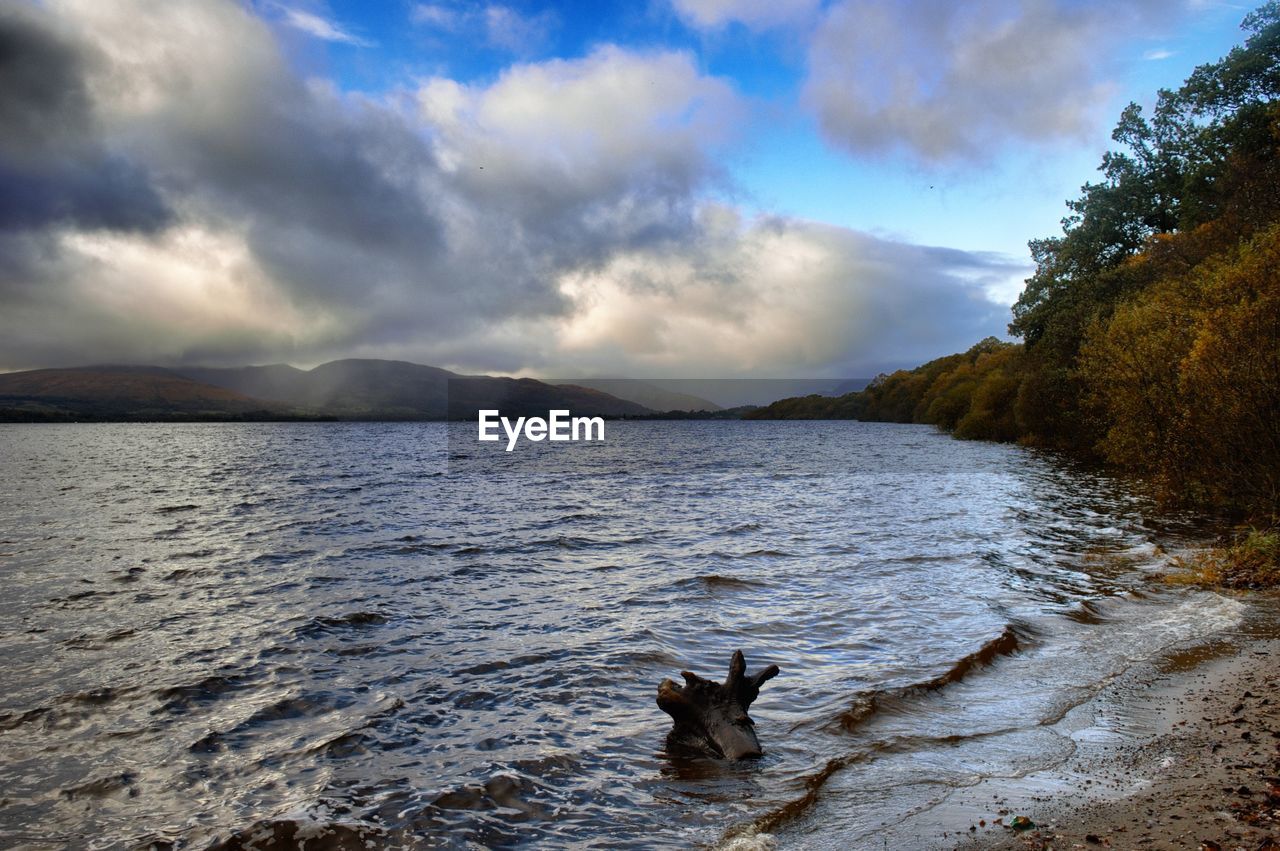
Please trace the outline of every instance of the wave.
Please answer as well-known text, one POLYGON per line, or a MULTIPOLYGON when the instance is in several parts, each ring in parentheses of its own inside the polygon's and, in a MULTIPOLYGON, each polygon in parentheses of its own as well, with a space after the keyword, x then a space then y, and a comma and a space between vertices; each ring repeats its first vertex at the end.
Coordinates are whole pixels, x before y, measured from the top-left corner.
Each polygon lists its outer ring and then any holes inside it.
POLYGON ((480 544, 469 544, 453 550, 453 555, 494 555, 517 554, 522 555, 542 550, 608 550, 651 543, 655 540, 650 535, 641 535, 622 538, 611 539, 566 535, 558 535, 547 537, 492 545, 480 544))
POLYGON ((755 589, 765 587, 767 583, 738 577, 715 574, 705 574, 678 580, 670 585, 674 589, 701 588, 707 590, 716 590, 720 589, 737 590, 755 589))
POLYGON ((249 564, 287 564, 317 555, 316 550, 304 549, 282 552, 272 552, 262 553, 249 560, 249 564))
POLYGON ((737 559, 760 558, 764 559, 787 558, 793 558, 797 554, 781 550, 770 548, 759 548, 751 550, 734 552, 719 549, 697 554, 698 559, 731 561, 737 559))
POLYGON ((1063 614, 1066 618, 1077 623, 1088 625, 1095 625, 1105 623, 1108 619, 1102 613, 1097 605, 1088 600, 1082 600, 1063 614))
POLYGON ((573 651, 566 649, 561 650, 529 654, 508 658, 487 660, 483 662, 456 669, 451 676, 455 678, 460 677, 478 677, 510 669, 540 665, 572 657, 573 651))
POLYGON ((335 616, 316 616, 308 619, 292 631, 295 637, 307 638, 366 627, 382 625, 389 621, 388 616, 378 611, 358 610, 335 616))
POLYGON ((99 798, 127 789, 131 795, 136 793, 134 787, 138 775, 133 772, 126 771, 118 773, 96 777, 74 786, 63 788, 60 795, 67 800, 75 800, 83 798, 99 798))
POLYGON ((373 847, 382 847, 387 835, 385 829, 370 823, 339 819, 306 810, 302 810, 254 823, 246 828, 239 829, 207 846, 207 851, 247 851, 251 849, 275 849, 304 848, 308 851, 365 851, 373 847))
POLYGON ((136 634, 136 629, 126 628, 99 636, 95 636, 85 633, 59 642, 64 646, 71 649, 92 650, 104 649, 108 645, 126 639, 136 634))
POLYGON ((122 590, 107 590, 90 590, 73 593, 65 596, 52 598, 42 605, 63 609, 88 608, 95 606, 98 600, 114 596, 122 592, 122 590))
POLYGON ((452 542, 413 541, 401 543, 397 545, 391 545, 370 548, 365 552, 376 553, 380 552, 392 555, 410 555, 447 550, 455 546, 452 542))
POLYGON ((155 713, 164 712, 175 714, 185 713, 200 705, 218 700, 224 695, 248 687, 244 677, 213 675, 194 683, 173 686, 158 690, 152 694, 163 704, 155 713))
POLYGON ((201 506, 191 503, 168 506, 161 506, 156 509, 156 513, 162 514, 166 514, 190 511, 199 509, 201 506))
POLYGON ((206 548, 202 549, 175 553, 170 556, 171 559, 203 559, 218 555, 225 552, 225 548, 206 548))
MULTIPOLYGON (((1010 625, 977 650, 957 660, 937 676, 902 687, 873 690, 857 696, 852 706, 821 729, 838 734, 856 731, 878 713, 915 713, 930 696, 1009 656, 1015 656, 1035 645, 1038 652, 1027 657, 1028 664, 1053 666, 1057 677, 1074 684, 1055 701, 1042 704, 1038 719, 1009 719, 1010 726, 919 734, 895 735, 880 742, 873 734, 849 752, 830 757, 809 775, 800 777, 800 795, 751 820, 732 827, 722 838, 722 848, 740 835, 774 830, 811 810, 829 779, 839 771, 878 760, 891 753, 929 751, 954 745, 961 740, 1007 735, 1031 725, 1053 724, 1135 662, 1149 658, 1189 639, 1198 640, 1239 623, 1244 605, 1224 597, 1192 597, 1153 610, 1149 608, 1151 597, 1161 598, 1160 592, 1132 593, 1084 601, 1043 624, 1043 631, 1018 622, 1010 625), (1063 670, 1079 672, 1084 677, 1074 678, 1063 670)), ((1009 688, 1018 682, 1018 667, 993 674, 997 688, 1009 688)))
POLYGON ((66 730, 74 727, 89 716, 107 711, 107 707, 120 698, 138 691, 137 687, 108 687, 104 686, 79 692, 66 693, 55 698, 48 704, 27 710, 0 713, 0 731, 8 731, 38 721, 44 730, 66 730))
POLYGON ((1030 636, 1030 630, 1024 626, 1007 625, 1000 635, 986 642, 977 650, 955 661, 947 670, 932 678, 913 684, 891 689, 875 689, 856 696, 851 708, 839 715, 831 726, 837 726, 847 732, 852 732, 876 713, 887 700, 903 700, 937 691, 951 684, 960 682, 976 670, 991 665, 1000 657, 1013 655, 1023 648, 1030 636))
POLYGON ((479 784, 469 784, 443 794, 432 800, 430 807, 446 810, 500 810, 515 811, 530 817, 545 819, 554 814, 551 808, 536 799, 542 796, 543 787, 528 778, 506 774, 498 774, 479 784))
MULTIPOLYGON (((927 695, 963 680, 977 670, 989 666, 1002 657, 1011 656, 1030 643, 1032 632, 1027 626, 1010 624, 997 636, 984 643, 979 649, 958 659, 945 671, 927 680, 897 688, 872 690, 856 697, 852 707, 838 716, 826 727, 851 732, 879 711, 885 702, 905 700, 927 695)), ((829 759, 816 771, 802 779, 802 791, 799 796, 752 820, 737 825, 727 830, 717 848, 737 848, 739 839, 761 836, 800 816, 812 807, 828 780, 838 772, 876 757, 875 749, 856 751, 829 759)))

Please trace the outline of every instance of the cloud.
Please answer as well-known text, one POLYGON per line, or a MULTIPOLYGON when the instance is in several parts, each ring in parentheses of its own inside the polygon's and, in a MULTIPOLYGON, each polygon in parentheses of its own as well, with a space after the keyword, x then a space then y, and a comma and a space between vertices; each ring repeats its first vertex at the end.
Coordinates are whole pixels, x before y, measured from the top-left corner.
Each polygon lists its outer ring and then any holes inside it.
POLYGON ((557 316, 517 317, 489 325, 464 340, 437 344, 439 348, 392 349, 390 355, 442 362, 455 357, 477 370, 523 371, 550 376, 724 377, 869 376, 964 349, 985 336, 1002 334, 1008 319, 1007 307, 991 299, 990 292, 1025 277, 1031 270, 1018 261, 995 255, 913 245, 814 222, 768 216, 748 218, 720 203, 701 205, 684 237, 612 253, 605 263, 566 271, 557 282, 571 309, 557 316))
POLYGON ((234 1, 58 0, 0 15, 7 60, 0 92, 0 199, 31 198, 30 206, 0 203, 0 365, 12 368, 96 362, 316 362, 333 357, 391 356, 468 369, 685 374, 804 373, 839 367, 846 375, 873 356, 907 362, 963 346, 1004 324, 1007 312, 986 293, 1019 271, 1001 258, 924 248, 787 218, 748 219, 715 198, 732 189, 717 162, 744 125, 744 103, 728 82, 703 73, 690 53, 602 46, 582 58, 516 64, 485 84, 438 77, 378 98, 344 93, 325 81, 303 80, 289 67, 268 24, 234 1))
POLYGON ((1174 52, 1166 49, 1153 49, 1146 51, 1143 55, 1143 59, 1150 61, 1157 61, 1170 58, 1176 54, 1174 52))
POLYGON ((125 146, 109 146, 99 136, 98 120, 84 81, 87 60, 78 55, 75 46, 55 30, 45 27, 37 14, 20 6, 0 9, 0 126, 5 127, 0 143, 0 229, 33 229, 61 223, 93 228, 151 231, 168 223, 171 213, 154 189, 145 170, 126 156, 125 146))
POLYGON ((485 8, 484 17, 486 36, 490 45, 519 54, 535 51, 546 43, 556 22, 555 14, 547 11, 531 16, 526 16, 508 6, 492 5, 485 8))
POLYGON ((445 5, 429 3, 414 4, 410 12, 410 19, 413 24, 449 31, 454 31, 460 27, 464 19, 463 12, 445 5))
POLYGON ((410 12, 410 19, 415 25, 455 35, 464 32, 476 33, 489 47, 518 56, 528 56, 539 52, 551 41, 552 35, 560 22, 554 11, 546 10, 529 16, 508 5, 492 4, 476 6, 460 6, 453 3, 420 3, 413 6, 410 12))
POLYGON ((435 153, 452 173, 464 167, 489 169, 486 174, 470 174, 466 179, 498 191, 509 186, 516 197, 533 183, 543 187, 542 192, 573 196, 581 201, 608 196, 641 184, 647 197, 666 192, 683 199, 716 169, 708 153, 731 137, 735 126, 744 116, 737 96, 725 81, 701 75, 691 55, 679 52, 638 53, 607 45, 579 60, 557 60, 513 66, 489 86, 467 86, 446 78, 428 79, 416 95, 422 117, 438 132, 435 153))
MULTIPOLYGON (((437 258, 442 232, 428 191, 408 176, 430 176, 435 167, 431 152, 414 127, 385 107, 301 81, 289 71, 267 26, 235 3, 100 4, 86 1, 27 8, 28 29, 59 36, 76 59, 62 66, 75 82, 60 89, 84 94, 77 110, 47 98, 27 116, 28 157, 6 149, 0 157, 0 197, 9 198, 51 175, 62 181, 54 188, 30 189, 58 214, 41 222, 0 221, 0 292, 6 304, 2 363, 25 363, 50 347, 22 345, 29 329, 13 327, 39 308, 61 329, 77 323, 83 333, 60 336, 61 362, 100 359, 117 348, 96 346, 108 328, 131 329, 118 338, 151 357, 163 340, 165 360, 181 359, 223 344, 233 322, 165 322, 141 309, 153 303, 187 304, 192 318, 209 313, 198 292, 253 290, 254 298, 222 298, 222 303, 239 311, 244 330, 257 328, 263 304, 285 305, 284 315, 310 317, 273 340, 295 350, 332 339, 333 321, 342 318, 342 334, 353 334, 379 289, 409 288, 437 258), (239 247, 208 254, 212 277, 196 288, 179 289, 165 270, 197 244, 239 247), (111 182, 89 194, 65 175, 96 174, 104 156, 127 151, 129 170, 103 173, 111 182), (204 234, 175 254, 172 233, 204 234), (150 254, 157 262, 130 261, 130 276, 118 273, 117 262, 150 254), (152 334, 136 333, 144 315, 152 318, 152 334), (213 261, 233 254, 241 259, 234 264, 213 261), (111 251, 90 252, 92 245, 110 245, 111 251)), ((24 46, 42 43, 39 36, 24 30, 17 39, 24 46)))
POLYGON ((820 0, 672 0, 673 7, 682 20, 691 27, 702 30, 716 30, 733 23, 740 23, 753 30, 762 30, 774 27, 798 24, 811 20, 819 8, 820 0))
POLYGON ((1123 4, 1048 0, 989 0, 960 4, 944 0, 921 0, 889 4, 865 0, 841 0, 827 10, 810 43, 804 98, 831 144, 857 155, 905 155, 927 165, 988 160, 1009 145, 1084 138, 1107 112, 1112 89, 1106 74, 1108 52, 1124 35, 1162 25, 1177 14, 1182 5, 1143 0, 1123 4))
POLYGON ((906 244, 820 223, 773 217, 745 220, 733 209, 711 203, 698 212, 696 239, 682 246, 664 246, 617 253, 604 267, 565 275, 560 285, 580 308, 559 320, 560 355, 601 374, 614 370, 636 375, 689 375, 692 367, 715 376, 869 375, 889 364, 916 364, 945 351, 961 349, 984 336, 1002 333, 1008 309, 987 299, 986 284, 1027 273, 1027 269, 1005 258, 906 244))
POLYGON ((280 9, 283 14, 284 23, 293 28, 325 41, 348 44, 363 47, 372 47, 375 43, 359 37, 343 29, 333 22, 318 15, 295 8, 281 5, 280 9))
MULTIPOLYGON (((267 26, 235 3, 170 3, 142 15, 142 5, 66 1, 48 13, 31 6, 31 25, 64 36, 77 58, 67 71, 84 92, 79 134, 95 141, 85 151, 127 149, 153 178, 110 208, 124 210, 160 199, 174 211, 164 227, 192 227, 217 244, 241 243, 240 263, 218 267, 310 320, 291 329, 290 351, 332 352, 445 335, 461 337, 477 326, 509 317, 556 314, 568 308, 554 281, 562 268, 600 261, 616 245, 633 245, 681 226, 694 194, 715 172, 698 138, 729 111, 735 96, 725 83, 701 76, 688 55, 637 55, 612 47, 577 61, 515 67, 488 89, 456 88, 458 112, 432 119, 416 104, 343 95, 327 85, 302 81, 288 69, 267 26)), ((7 305, 43 303, 50 312, 78 303, 45 298, 67 276, 40 272, 75 268, 80 279, 97 278, 103 291, 120 286, 125 277, 110 272, 110 252, 85 259, 84 244, 65 236, 97 233, 102 222, 62 216, 30 239, 4 241, 0 277, 7 305)), ((0 162, 5 198, 61 161, 38 156, 68 123, 65 107, 39 98, 28 122, 32 160, 8 154, 0 162)), ((194 323, 180 347, 174 334, 152 335, 173 342, 165 357, 178 360, 221 344, 223 331, 202 336, 194 323)), ((102 311, 120 310, 117 324, 134 324, 120 299, 80 308, 85 327, 110 325, 102 311)), ((162 292, 169 287, 160 263, 134 263, 137 280, 162 292)), ((68 335, 62 361, 99 357, 86 338, 68 335)), ((137 238, 134 252, 172 257, 159 239, 137 238)), ((28 348, 1 346, 0 363, 12 364, 31 356, 28 348)), ((98 161, 88 155, 68 161, 81 172, 98 161)), ((17 36, 24 44, 40 42, 25 31, 17 36)))
POLYGON ((93 362, 170 363, 178 360, 239 362, 278 359, 337 332, 338 311, 297 306, 271 281, 238 233, 185 225, 150 235, 84 231, 0 236, 0 270, 6 278, 20 273, 26 291, 5 287, 6 313, 0 324, 6 342, 0 348, 0 362, 15 365, 67 365, 93 362))

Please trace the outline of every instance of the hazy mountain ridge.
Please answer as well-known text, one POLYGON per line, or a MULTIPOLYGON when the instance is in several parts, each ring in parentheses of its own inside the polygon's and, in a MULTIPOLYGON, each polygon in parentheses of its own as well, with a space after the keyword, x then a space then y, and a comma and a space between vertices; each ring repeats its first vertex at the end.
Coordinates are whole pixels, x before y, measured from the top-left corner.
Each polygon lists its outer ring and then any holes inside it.
POLYGON ((609 394, 641 405, 655 412, 717 412, 723 410, 723 406, 700 396, 673 390, 649 381, 626 378, 592 378, 567 381, 558 379, 547 382, 557 386, 575 385, 609 394))
POLYGON ((556 407, 583 414, 617 417, 653 414, 648 407, 589 388, 572 385, 553 386, 533 379, 460 375, 440 368, 400 361, 350 359, 328 362, 308 371, 285 365, 220 368, 196 367, 171 369, 151 366, 96 366, 0 374, 0 421, 72 420, 311 419, 441 420, 473 418, 479 408, 495 408, 510 416, 541 415, 556 407))
POLYGON ((97 366, 79 368, 34 370, 0 375, 0 421, 32 421, 78 419, 100 420, 189 419, 262 419, 295 417, 297 413, 280 404, 252 397, 234 390, 200 382, 163 368, 142 366, 97 366))

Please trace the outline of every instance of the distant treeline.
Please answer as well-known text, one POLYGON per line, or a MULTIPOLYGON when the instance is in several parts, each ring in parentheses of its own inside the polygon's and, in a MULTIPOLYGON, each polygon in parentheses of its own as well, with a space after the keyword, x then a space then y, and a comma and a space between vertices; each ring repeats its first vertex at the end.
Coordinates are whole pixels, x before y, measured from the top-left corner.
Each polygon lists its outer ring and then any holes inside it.
POLYGON ((1270 1, 1245 18, 1246 41, 1220 61, 1198 67, 1177 91, 1162 90, 1150 117, 1135 103, 1126 107, 1112 136, 1119 146, 1102 158, 1100 182, 1086 184, 1063 221, 1063 234, 1029 243, 1036 268, 1015 306, 1009 331, 1024 342, 1011 345, 989 337, 968 351, 876 379, 865 391, 836 398, 811 397, 783 400, 749 415, 755 418, 839 418, 935 424, 964 438, 1012 441, 1089 453, 1155 480, 1166 499, 1272 522, 1280 515, 1280 100, 1280 3, 1270 1))
POLYGON ((759 410, 759 406, 753 405, 745 405, 729 408, 725 408, 713 411, 703 410, 690 411, 680 410, 671 410, 641 415, 626 415, 621 419, 640 420, 734 420, 746 418, 753 412, 759 410))
POLYGON ((337 417, 321 415, 290 414, 267 410, 238 412, 218 411, 178 411, 160 408, 151 410, 142 409, 121 413, 111 408, 66 410, 50 406, 44 407, 26 403, 6 404, 7 400, 0 398, 0 423, 182 423, 205 422, 215 423, 234 422, 324 422, 337 421, 337 417))

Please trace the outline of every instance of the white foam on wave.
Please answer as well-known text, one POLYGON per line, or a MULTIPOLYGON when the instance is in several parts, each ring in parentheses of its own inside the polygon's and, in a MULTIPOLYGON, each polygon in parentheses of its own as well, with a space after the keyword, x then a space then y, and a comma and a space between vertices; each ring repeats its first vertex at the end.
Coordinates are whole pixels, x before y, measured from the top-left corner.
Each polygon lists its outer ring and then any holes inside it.
MULTIPOLYGON (((1034 637, 1020 652, 1000 656, 944 688, 924 692, 869 717, 844 743, 849 750, 877 751, 875 758, 856 761, 831 776, 809 810, 796 821, 784 824, 777 833, 785 847, 878 849, 886 835, 895 838, 889 847, 908 847, 918 831, 933 831, 936 807, 947 800, 951 790, 969 787, 989 777, 1015 778, 1053 769, 1071 757, 1081 743, 1073 734, 1076 722, 1061 723, 1074 708, 1084 706, 1127 670, 1183 644, 1203 642, 1242 625, 1249 604, 1214 592, 1176 589, 1145 594, 1125 594, 1093 601, 1091 608, 1100 618, 1086 623, 1058 615, 1040 616, 1030 624, 1034 637)), ((718 848, 777 847, 728 844, 739 837, 736 833, 718 848)), ((740 834, 750 843, 753 834, 740 834)))
POLYGON ((1114 648, 1123 648, 1127 657, 1134 661, 1145 659, 1165 647, 1185 641, 1207 637, 1239 626, 1245 618, 1248 606, 1239 600, 1208 591, 1195 593, 1177 602, 1154 605, 1139 601, 1142 608, 1136 611, 1125 612, 1099 636, 1114 648))
POLYGON ((778 847, 777 837, 769 833, 750 830, 725 839, 715 846, 716 851, 772 851, 778 847))

